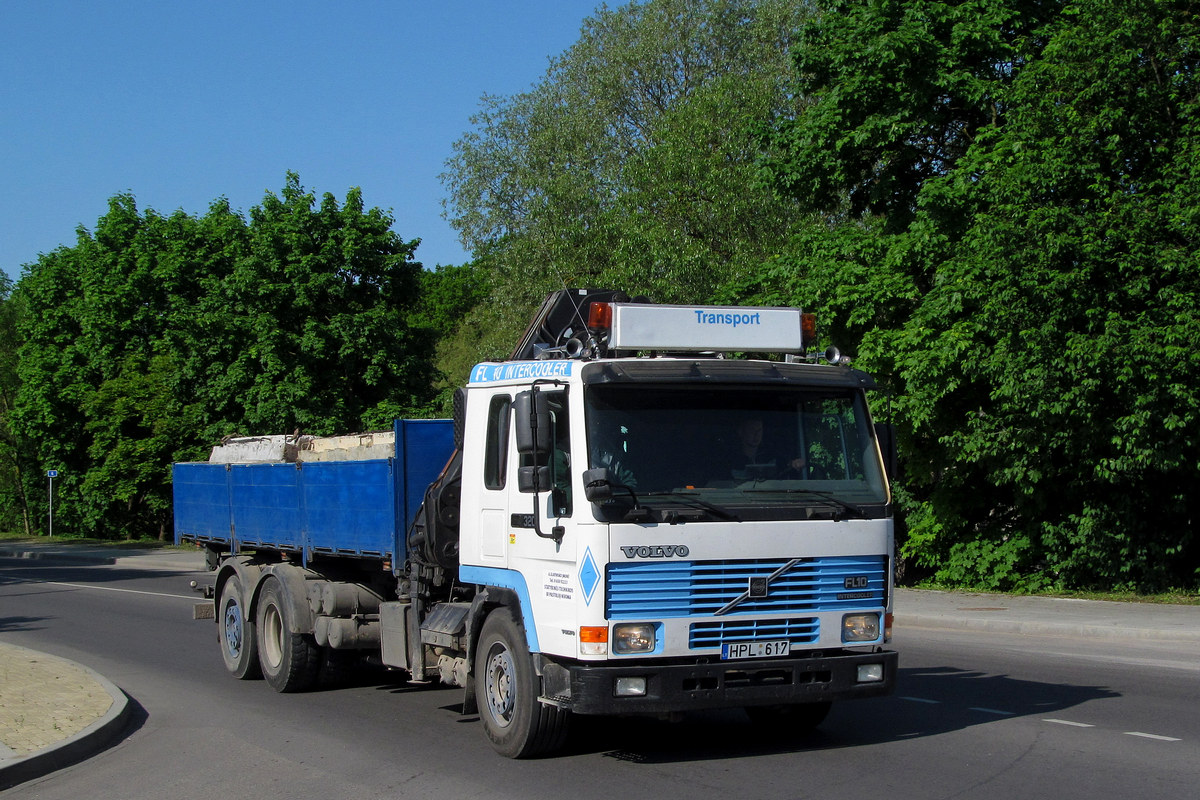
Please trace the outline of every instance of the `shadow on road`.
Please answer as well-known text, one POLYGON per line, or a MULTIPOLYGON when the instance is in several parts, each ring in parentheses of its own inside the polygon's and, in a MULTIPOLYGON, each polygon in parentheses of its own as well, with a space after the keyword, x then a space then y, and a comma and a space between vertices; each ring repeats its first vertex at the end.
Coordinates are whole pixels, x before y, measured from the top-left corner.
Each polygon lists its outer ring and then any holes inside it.
POLYGON ((191 578, 208 573, 158 568, 149 570, 88 563, 57 562, 50 559, 9 559, 0 557, 0 586, 16 584, 28 584, 33 587, 40 583, 62 582, 67 583, 117 583, 150 577, 159 578, 164 577, 191 578))
MULTIPOLYGON (((1118 697, 1119 693, 1100 686, 1046 683, 943 666, 901 669, 894 696, 836 703, 828 718, 816 731, 790 734, 755 726, 740 708, 691 713, 678 722, 644 717, 615 718, 574 716, 565 757, 596 754, 632 763, 660 764, 840 749, 926 737, 1018 718, 1056 714, 1087 702, 1118 697)), ((438 690, 433 686, 406 683, 399 673, 365 672, 349 685, 368 687, 391 694, 421 694, 438 690)), ((479 725, 478 715, 461 716, 461 688, 445 692, 449 701, 437 704, 460 725, 479 725)))
POLYGON ((862 746, 937 735, 1014 718, 1052 714, 1094 700, 1114 698, 1119 694, 1104 687, 1041 683, 945 667, 901 670, 896 694, 892 697, 836 703, 827 720, 815 731, 781 739, 778 730, 757 729, 739 709, 690 714, 681 722, 640 719, 574 718, 570 754, 598 753, 625 762, 656 764, 746 757, 794 752, 807 752, 862 746))
POLYGON ((37 623, 44 623, 45 617, 12 616, 7 617, 0 617, 0 632, 15 631, 29 631, 42 629, 45 626, 37 623))

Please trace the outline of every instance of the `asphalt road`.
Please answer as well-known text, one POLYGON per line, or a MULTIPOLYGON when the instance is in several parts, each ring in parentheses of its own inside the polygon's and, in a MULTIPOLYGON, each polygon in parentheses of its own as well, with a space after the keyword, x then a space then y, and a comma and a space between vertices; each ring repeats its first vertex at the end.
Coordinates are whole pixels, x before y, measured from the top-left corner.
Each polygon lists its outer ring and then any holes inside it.
POLYGON ((564 757, 514 763, 492 753, 475 718, 458 715, 459 691, 404 685, 385 672, 368 672, 351 687, 296 695, 276 695, 261 681, 235 681, 222 670, 213 622, 191 620, 190 574, 96 566, 59 567, 7 562, 0 566, 0 633, 6 641, 87 664, 124 689, 138 705, 135 724, 120 744, 82 763, 3 793, 5 798, 164 798, 424 798, 657 798, 956 798, 1181 798, 1195 798, 1200 762, 1200 647, 934 630, 897 630, 902 669, 895 697, 841 704, 816 734, 787 742, 755 729, 737 711, 697 715, 676 723, 647 720, 580 720, 564 757))

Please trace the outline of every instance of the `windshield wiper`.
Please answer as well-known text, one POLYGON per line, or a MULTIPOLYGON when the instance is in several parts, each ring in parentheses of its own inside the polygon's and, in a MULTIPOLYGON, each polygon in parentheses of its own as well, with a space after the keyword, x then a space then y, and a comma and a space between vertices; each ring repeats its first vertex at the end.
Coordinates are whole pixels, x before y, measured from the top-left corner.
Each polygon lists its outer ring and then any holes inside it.
POLYGON ((819 498, 832 504, 851 516, 861 519, 867 519, 867 514, 861 506, 841 499, 829 492, 802 488, 775 488, 773 489, 743 489, 744 493, 770 493, 801 494, 819 498))
POLYGON ((673 491, 658 491, 645 493, 641 497, 654 497, 668 499, 695 508, 709 511, 720 519, 728 521, 740 521, 740 517, 730 510, 703 500, 690 494, 673 491))

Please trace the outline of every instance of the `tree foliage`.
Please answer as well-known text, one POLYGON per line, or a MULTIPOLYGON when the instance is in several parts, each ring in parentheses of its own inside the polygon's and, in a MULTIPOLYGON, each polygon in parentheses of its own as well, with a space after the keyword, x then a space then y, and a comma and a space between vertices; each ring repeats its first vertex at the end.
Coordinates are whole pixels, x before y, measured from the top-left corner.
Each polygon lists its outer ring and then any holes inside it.
POLYGON ((814 209, 844 206, 853 216, 867 212, 885 216, 896 230, 910 221, 917 195, 926 180, 942 174, 967 152, 979 131, 1004 125, 1011 107, 1006 95, 1016 77, 1044 44, 1044 23, 1061 4, 1060 0, 967 0, 963 2, 841 2, 828 4, 824 13, 803 28, 794 56, 803 87, 815 101, 805 109, 801 124, 779 126, 775 141, 783 157, 770 161, 776 184, 814 209))
POLYGON ((802 35, 799 90, 816 98, 801 116, 777 123, 775 145, 787 154, 768 165, 776 186, 813 205, 843 214, 839 225, 797 235, 788 254, 739 288, 742 295, 819 306, 833 317, 832 333, 894 388, 896 417, 907 437, 903 496, 908 514, 907 553, 946 581, 1000 588, 1045 586, 1154 588, 1198 584, 1200 559, 1193 488, 1200 479, 1200 354, 1200 258, 1199 19, 1194 1, 1092 0, 1030 3, 912 2, 833 3, 802 35))
POLYGON ((545 292, 565 285, 609 285, 665 301, 701 300, 733 275, 745 274, 780 245, 797 218, 796 203, 754 183, 761 142, 751 134, 766 116, 793 114, 798 101, 788 90, 791 70, 788 48, 795 26, 807 15, 807 3, 790 0, 651 0, 611 10, 603 7, 585 23, 579 41, 551 64, 546 76, 527 92, 508 97, 485 97, 472 130, 456 143, 445 175, 450 219, 490 279, 492 297, 471 321, 472 329, 492 332, 480 345, 490 358, 505 354, 545 292))
POLYGON ((452 398, 455 389, 463 383, 471 367, 479 361, 479 343, 482 333, 475 325, 462 325, 462 320, 478 315, 481 305, 488 299, 489 285, 487 272, 472 263, 458 266, 441 265, 421 273, 420 303, 413 317, 412 324, 426 332, 436 343, 435 365, 439 368, 435 388, 439 391, 434 410, 443 417, 452 414, 452 398))
POLYGON ((1196 487, 1200 479, 1200 17, 1194 0, 648 0, 598 12, 537 84, 512 97, 487 97, 447 164, 448 215, 474 256, 473 264, 423 272, 383 211, 365 209, 356 189, 342 203, 306 192, 293 174, 245 218, 218 200, 203 217, 138 211, 132 197, 116 196, 93 230, 31 264, 15 289, 0 281, 0 501, 38 518, 44 468, 60 468, 63 522, 82 530, 128 535, 161 532, 168 518, 167 466, 225 433, 303 430, 322 433, 368 427, 444 400, 476 360, 505 357, 546 291, 566 285, 604 285, 675 302, 729 301, 800 306, 821 312, 828 338, 881 378, 901 440, 904 470, 895 488, 907 528, 904 554, 945 582, 1000 589, 1200 587, 1196 487))
POLYGON ((12 425, 12 415, 18 386, 17 371, 19 338, 18 331, 21 309, 18 301, 12 297, 13 284, 6 275, 0 273, 0 530, 22 530, 27 534, 31 532, 33 523, 29 515, 29 507, 24 488, 24 474, 30 466, 24 458, 26 450, 12 425))
POLYGON ((421 266, 412 259, 416 243, 403 241, 391 230, 392 218, 378 209, 364 210, 360 190, 350 189, 343 204, 327 193, 318 204, 291 173, 281 194, 268 193, 246 220, 218 199, 203 217, 138 211, 132 196, 116 195, 92 232, 81 228, 74 247, 61 247, 29 266, 15 293, 25 307, 13 428, 31 442, 38 465, 61 470, 61 493, 70 498, 55 513, 65 526, 109 536, 160 535, 169 528, 171 462, 200 456, 214 440, 228 434, 304 431, 321 434, 376 427, 422 406, 430 400, 432 336, 407 322, 419 296, 421 266))

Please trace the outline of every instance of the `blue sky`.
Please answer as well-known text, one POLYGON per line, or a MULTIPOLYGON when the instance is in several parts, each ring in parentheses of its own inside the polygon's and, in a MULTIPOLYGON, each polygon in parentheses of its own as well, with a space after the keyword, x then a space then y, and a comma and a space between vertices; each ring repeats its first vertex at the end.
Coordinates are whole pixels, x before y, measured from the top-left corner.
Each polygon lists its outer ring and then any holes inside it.
POLYGON ((242 213, 284 185, 286 170, 297 171, 305 188, 343 199, 350 186, 362 187, 365 204, 392 210, 399 236, 423 239, 416 256, 426 266, 463 263, 468 257, 442 213, 443 188, 438 176, 484 94, 509 95, 523 91, 543 78, 550 58, 569 48, 601 0, 363 0, 359 2, 180 0, 0 0, 0 267, 14 279, 42 252, 74 243, 77 226, 93 227, 115 193, 132 192, 140 208, 203 214, 213 200, 224 195, 242 213))

